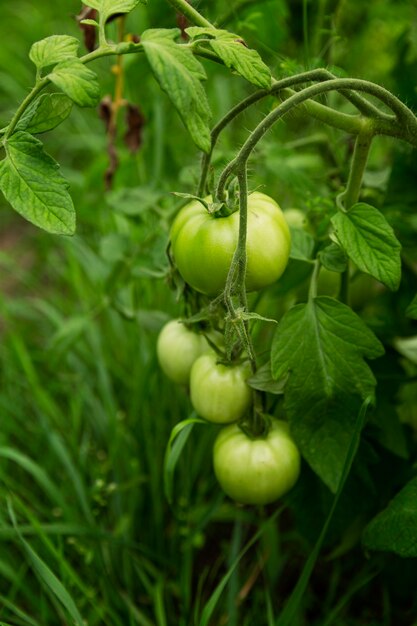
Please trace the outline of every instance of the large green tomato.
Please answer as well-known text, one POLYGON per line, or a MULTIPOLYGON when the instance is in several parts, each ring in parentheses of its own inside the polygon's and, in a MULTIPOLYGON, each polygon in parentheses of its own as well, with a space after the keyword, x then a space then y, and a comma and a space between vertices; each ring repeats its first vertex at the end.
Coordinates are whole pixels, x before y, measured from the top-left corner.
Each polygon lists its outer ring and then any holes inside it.
MULTIPOLYGON (((218 217, 209 213, 200 202, 194 201, 183 208, 176 217, 171 230, 172 253, 177 267, 184 280, 196 290, 209 296, 219 294, 224 287, 233 255, 237 246, 239 223, 239 210, 226 217, 218 217)), ((290 231, 280 208, 276 202, 265 194, 254 192, 248 196, 247 262, 246 291, 255 291, 273 283, 281 276, 287 264, 290 250, 290 231)))
POLYGON ((263 505, 273 502, 290 490, 297 481, 300 471, 300 455, 298 449, 290 435, 288 424, 281 420, 272 419, 269 433, 264 437, 251 439, 235 424, 226 427, 221 430, 215 441, 213 452, 214 472, 221 487, 230 498, 242 504, 263 505))
POLYGON ((233 422, 243 417, 251 405, 252 399, 252 391, 245 381, 252 374, 248 363, 240 365, 225 365, 217 362, 217 356, 213 351, 199 357, 192 366, 190 378, 190 391, 191 403, 198 414, 209 421, 222 424, 233 422))
POLYGON ((209 345, 204 336, 189 329, 182 323, 178 320, 170 320, 162 329, 158 337, 157 344, 157 354, 159 363, 163 371, 170 379, 179 384, 188 384, 192 366, 197 358, 205 352, 209 350, 209 345))

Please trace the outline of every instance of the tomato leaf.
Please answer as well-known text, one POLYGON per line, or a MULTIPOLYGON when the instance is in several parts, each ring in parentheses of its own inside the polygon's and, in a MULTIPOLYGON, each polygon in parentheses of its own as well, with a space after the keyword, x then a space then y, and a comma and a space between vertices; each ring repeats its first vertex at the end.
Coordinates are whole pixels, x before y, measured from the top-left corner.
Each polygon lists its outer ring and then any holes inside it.
POLYGON ((290 227, 291 237, 291 242, 290 257, 293 259, 305 261, 311 261, 314 249, 314 239, 309 233, 302 229, 294 227, 290 227))
POLYGON ((100 96, 100 88, 96 74, 85 66, 81 61, 77 59, 65 61, 57 64, 52 72, 48 76, 51 82, 61 89, 68 97, 81 107, 92 107, 98 104, 100 96))
POLYGON ((286 378, 278 380, 276 380, 272 377, 270 361, 259 368, 256 373, 246 380, 247 384, 252 388, 257 390, 279 395, 283 395, 286 382, 286 378))
POLYGON ((384 284, 390 289, 394 291, 398 289, 401 277, 401 260, 400 255, 401 245, 397 239, 392 228, 382 214, 375 208, 364 203, 358 203, 347 212, 339 212, 331 218, 337 237, 347 254, 351 258, 361 271, 370 275, 384 284))
POLYGON ((245 43, 239 36, 228 31, 219 29, 202 27, 192 27, 185 29, 187 34, 196 41, 201 40, 209 46, 224 63, 226 66, 240 75, 251 83, 262 88, 268 89, 271 85, 271 73, 268 67, 262 60, 258 52, 247 47, 245 43))
POLYGON ((211 145, 209 122, 211 114, 206 95, 201 83, 206 77, 204 69, 188 47, 178 44, 174 41, 181 31, 177 29, 148 29, 141 35, 141 43, 154 75, 162 89, 166 92, 182 119, 196 145, 205 152, 209 152, 211 145))
POLYGON ((40 96, 26 111, 18 123, 16 130, 25 130, 29 133, 34 134, 42 133, 53 129, 66 119, 70 115, 73 105, 71 99, 62 93, 48 93, 40 96))
POLYGON ((347 258, 345 253, 341 247, 335 243, 332 242, 331 244, 327 246, 319 252, 318 256, 322 265, 327 269, 331 271, 342 272, 346 271, 347 265, 347 258))
POLYGON ((403 557, 409 558, 417 557, 417 478, 414 478, 398 493, 385 509, 378 514, 368 525, 365 530, 363 536, 363 543, 367 548, 377 551, 386 551, 393 552, 403 557))
POLYGON ((18 213, 37 226, 49 232, 57 234, 73 234, 75 230, 75 210, 70 196, 68 192, 68 184, 60 172, 58 164, 47 154, 43 150, 42 142, 25 132, 17 131, 8 141, 5 146, 6 152, 6 157, 0 164, 0 188, 7 200, 18 213))
POLYGON ((141 3, 146 4, 146 0, 85 0, 83 3, 91 8, 98 10, 100 13, 100 17, 105 23, 110 16, 120 13, 126 14, 130 12, 141 3))
POLYGON ((293 307, 280 321, 274 339, 271 354, 271 370, 274 378, 280 379, 288 375, 288 381, 285 390, 285 407, 288 413, 293 434, 305 459, 332 491, 336 491, 340 480, 346 455, 361 401, 374 393, 375 379, 364 358, 375 358, 383 354, 383 346, 357 315, 347 306, 330 297, 318 297, 307 303, 293 307))
POLYGON ((39 69, 73 58, 77 57, 79 45, 79 41, 75 37, 63 35, 54 35, 34 43, 31 48, 29 54, 30 59, 37 67, 39 69))

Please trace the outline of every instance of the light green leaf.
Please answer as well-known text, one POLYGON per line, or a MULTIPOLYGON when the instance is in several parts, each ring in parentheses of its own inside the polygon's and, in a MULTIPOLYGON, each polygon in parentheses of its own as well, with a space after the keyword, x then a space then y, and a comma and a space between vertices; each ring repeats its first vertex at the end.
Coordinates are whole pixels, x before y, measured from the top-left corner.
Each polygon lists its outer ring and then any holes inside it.
POLYGON ((399 353, 403 356, 411 361, 412 363, 417 364, 417 335, 408 337, 396 338, 393 341, 394 346, 399 353))
POLYGON ((37 67, 39 69, 73 58, 77 57, 79 45, 79 41, 75 38, 71 36, 61 35, 53 35, 37 42, 32 45, 29 54, 30 59, 37 67))
POLYGON ((59 600, 70 616, 76 626, 82 626, 85 624, 72 597, 68 591, 59 580, 52 571, 33 549, 27 541, 25 540, 20 532, 10 500, 8 503, 9 514, 12 520, 13 525, 25 552, 27 558, 40 582, 59 600))
POLYGON ((211 114, 206 95, 200 81, 206 78, 205 72, 202 66, 192 53, 190 49, 174 42, 179 33, 179 29, 151 29, 144 32, 141 37, 141 43, 154 74, 161 87, 168 95, 181 117, 196 145, 203 151, 209 152, 211 144, 209 122, 211 114))
POLYGON ((57 64, 52 72, 48 76, 51 82, 61 89, 68 97, 81 107, 92 107, 98 104, 100 96, 100 89, 96 74, 85 66, 81 61, 75 59, 57 64))
POLYGON ((53 129, 66 119, 70 115, 73 105, 71 100, 65 94, 59 93, 48 93, 40 96, 26 111, 18 123, 16 130, 25 130, 29 133, 34 134, 42 133, 53 129))
POLYGON ((101 19, 105 21, 113 15, 120 13, 124 14, 130 12, 141 3, 146 4, 143 0, 86 0, 84 4, 99 11, 101 19))
POLYGON ((60 172, 58 164, 47 154, 43 150, 42 142, 25 132, 17 131, 8 141, 5 147, 6 151, 6 157, 0 164, 0 188, 7 200, 18 213, 37 226, 49 232, 57 234, 73 234, 75 230, 75 210, 70 196, 68 192, 68 184, 60 172))
POLYGON ((349 257, 353 260, 360 270, 371 275, 392 290, 398 289, 401 277, 401 261, 400 254, 401 246, 395 235, 393 230, 384 217, 375 207, 362 203, 358 203, 347 212, 339 212, 331 219, 338 239, 349 257))
POLYGON ((372 550, 394 552, 402 557, 409 558, 417 557, 417 478, 414 478, 399 492, 389 504, 387 508, 379 513, 369 524, 364 532, 363 539, 363 544, 368 548, 372 550))
POLYGON ((208 40, 208 44, 211 48, 227 67, 236 72, 254 85, 268 89, 271 85, 271 73, 269 69, 262 60, 258 52, 248 48, 243 40, 237 35, 225 30, 211 28, 191 27, 186 29, 187 34, 193 39, 205 38, 202 41, 208 40))
POLYGON ((189 418, 176 424, 172 430, 166 450, 164 462, 164 489, 167 500, 172 506, 173 500, 174 472, 182 451, 196 423, 207 424, 206 420, 199 419, 194 411, 189 418))
POLYGON ((314 239, 309 233, 302 229, 294 227, 290 227, 291 237, 291 243, 290 258, 305 261, 309 261, 311 260, 314 248, 314 239))
POLYGON ((292 431, 303 455, 313 469, 333 492, 337 490, 359 407, 364 399, 374 394, 375 379, 364 358, 372 359, 384 354, 382 345, 357 315, 347 306, 332 298, 318 297, 304 305, 296 305, 283 317, 278 326, 271 351, 271 374, 278 380, 288 376, 288 381, 285 388, 285 405, 291 424, 292 431))

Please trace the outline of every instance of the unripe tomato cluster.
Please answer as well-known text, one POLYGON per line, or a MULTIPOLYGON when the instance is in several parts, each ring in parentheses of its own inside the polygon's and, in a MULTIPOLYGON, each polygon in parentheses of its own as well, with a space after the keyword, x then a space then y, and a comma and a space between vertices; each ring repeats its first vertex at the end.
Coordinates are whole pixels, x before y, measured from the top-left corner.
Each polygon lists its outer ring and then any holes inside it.
MULTIPOLYGON (((267 504, 281 497, 296 483, 300 469, 300 454, 289 433, 287 422, 268 417, 269 429, 263 436, 254 437, 239 426, 252 408, 253 391, 247 383, 252 371, 248 362, 229 363, 222 360, 203 335, 187 327, 178 320, 172 320, 162 329, 157 342, 157 354, 162 371, 177 384, 189 385, 191 402, 198 415, 213 423, 227 425, 220 430, 213 448, 213 466, 218 481, 228 496, 240 503, 258 505, 267 504)), ((238 243, 239 212, 223 217, 210 214, 200 202, 194 200, 180 211, 171 229, 171 248, 173 259, 184 281, 195 290, 209 296, 218 296, 224 288, 234 252, 238 243)), ((248 195, 248 213, 246 291, 255 291, 270 285, 280 277, 288 263, 290 248, 290 231, 281 210, 274 200, 258 192, 248 195)))

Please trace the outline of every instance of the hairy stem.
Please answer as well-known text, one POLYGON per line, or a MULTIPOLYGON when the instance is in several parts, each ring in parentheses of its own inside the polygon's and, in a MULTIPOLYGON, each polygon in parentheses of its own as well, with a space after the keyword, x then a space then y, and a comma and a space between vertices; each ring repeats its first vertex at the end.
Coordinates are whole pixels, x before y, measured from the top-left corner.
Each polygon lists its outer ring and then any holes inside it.
POLYGON ((343 196, 343 202, 345 210, 348 211, 358 200, 371 145, 374 134, 371 124, 365 124, 362 131, 357 135, 353 154, 351 164, 347 186, 343 196))
MULTIPOLYGON (((391 107, 398 119, 388 123, 383 119, 372 119, 373 134, 385 134, 398 137, 409 142, 413 145, 417 145, 417 119, 411 111, 393 95, 385 89, 367 81, 356 79, 334 79, 305 88, 301 91, 296 93, 283 102, 266 117, 255 129, 243 145, 236 158, 225 167, 219 179, 215 196, 220 200, 224 200, 225 187, 230 176, 236 172, 236 168, 242 163, 247 161, 257 144, 272 126, 295 106, 305 103, 308 99, 333 90, 355 89, 375 96, 391 107)), ((355 134, 359 133, 363 126, 361 122, 360 129, 355 134)))
POLYGON ((26 110, 29 106, 48 83, 50 81, 45 78, 38 81, 20 105, 7 128, 4 138, 4 142, 7 142, 7 139, 11 136, 15 129, 20 119, 26 110))
POLYGON ((192 23, 198 26, 205 27, 214 28, 213 24, 202 16, 200 13, 184 0, 168 0, 169 4, 188 19, 192 23))

